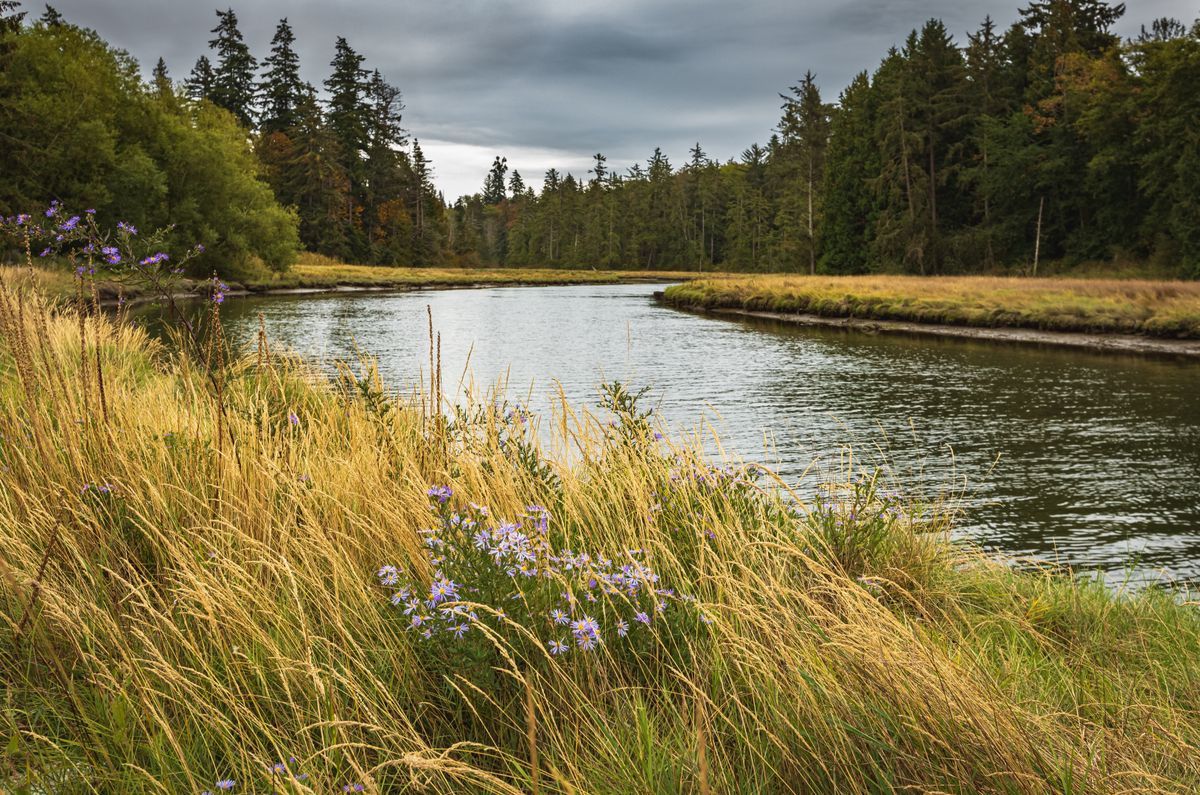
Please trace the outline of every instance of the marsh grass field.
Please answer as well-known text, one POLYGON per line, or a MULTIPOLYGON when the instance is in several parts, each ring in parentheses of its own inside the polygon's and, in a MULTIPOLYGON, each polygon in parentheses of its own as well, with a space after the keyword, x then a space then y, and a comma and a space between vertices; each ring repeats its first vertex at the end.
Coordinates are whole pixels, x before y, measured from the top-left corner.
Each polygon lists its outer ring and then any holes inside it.
POLYGON ((200 345, 163 346, 123 319, 4 286, 0 291, 0 789, 20 793, 340 792, 621 793, 822 792, 1073 793, 1194 792, 1200 784, 1200 617, 1187 595, 1154 589, 1126 592, 1043 568, 1014 567, 948 538, 955 517, 942 505, 914 503, 871 471, 847 471, 825 483, 820 500, 800 500, 763 469, 703 456, 694 440, 662 438, 629 391, 610 384, 604 410, 566 405, 538 418, 494 395, 463 395, 439 377, 434 330, 423 383, 401 390, 382 384, 369 358, 343 364, 331 379, 261 338, 249 351, 227 351, 216 334, 200 345))
POLYGON ((692 280, 666 289, 664 298, 672 304, 703 309, 744 309, 842 318, 849 317, 995 328, 1011 327, 1056 331, 1135 334, 1184 339, 1200 339, 1200 282, 1125 279, 1031 278, 976 276, 923 277, 892 275, 850 276, 795 276, 771 275, 692 280))

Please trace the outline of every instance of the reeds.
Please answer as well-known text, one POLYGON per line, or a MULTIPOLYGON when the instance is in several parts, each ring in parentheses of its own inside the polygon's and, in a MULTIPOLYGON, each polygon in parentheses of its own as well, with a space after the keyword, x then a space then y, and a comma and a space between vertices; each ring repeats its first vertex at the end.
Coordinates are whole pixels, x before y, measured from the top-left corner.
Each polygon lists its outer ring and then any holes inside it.
POLYGON ((773 480, 735 463, 713 467, 688 442, 657 441, 632 411, 618 417, 618 429, 578 408, 539 422, 487 395, 431 417, 433 394, 385 392, 369 360, 343 367, 340 385, 262 344, 242 357, 212 357, 215 377, 188 353, 164 349, 139 329, 0 289, 0 725, 0 790, 71 792, 201 792, 228 778, 238 792, 334 792, 359 784, 368 792, 837 792, 1190 792, 1200 785, 1200 620, 1187 600, 1151 589, 1130 595, 1047 571, 1018 572, 947 540, 948 518, 936 505, 914 505, 850 473, 821 505, 794 502, 773 480), (459 563, 432 560, 426 528, 444 541, 473 504, 486 505, 495 527, 512 520, 547 544, 533 566, 585 550, 620 563, 634 550, 673 593, 663 613, 619 636, 616 621, 634 610, 624 595, 587 602, 589 570, 559 568, 518 588, 529 602, 569 589, 599 622, 598 648, 553 656, 545 643, 560 631, 549 617, 523 618, 491 583, 510 581, 478 563, 460 602, 478 615, 460 640, 446 632, 425 641, 375 575, 385 563, 422 588, 459 563), (107 395, 108 422, 101 417, 80 345, 96 345, 107 395), (433 484, 451 491, 444 504, 426 495, 433 484))

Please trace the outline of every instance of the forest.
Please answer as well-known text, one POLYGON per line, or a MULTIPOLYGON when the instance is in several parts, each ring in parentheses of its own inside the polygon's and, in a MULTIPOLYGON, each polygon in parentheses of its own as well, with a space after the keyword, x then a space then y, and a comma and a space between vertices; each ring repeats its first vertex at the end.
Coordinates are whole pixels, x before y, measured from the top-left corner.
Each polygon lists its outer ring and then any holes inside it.
POLYGON ((1200 24, 1159 18, 1125 41, 1112 31, 1126 8, 1096 0, 1032 0, 1006 29, 988 17, 961 42, 938 19, 929 19, 828 102, 811 70, 781 94, 780 120, 764 144, 752 143, 737 157, 721 161, 696 144, 679 165, 656 147, 646 162, 619 168, 598 152, 587 175, 546 171, 539 190, 498 155, 479 192, 448 203, 435 187, 433 166, 402 122, 402 92, 340 36, 321 87, 302 81, 293 28, 282 18, 261 61, 244 41, 234 10, 219 11, 204 53, 184 80, 170 76, 161 57, 147 80, 136 60, 49 7, 36 19, 6 0, 0 7, 0 213, 11 214, 57 200, 72 208, 91 207, 102 222, 170 228, 178 246, 201 242, 209 249, 192 267, 228 275, 255 268, 286 269, 301 249, 351 263, 396 266, 515 266, 827 273, 1036 273, 1039 263, 1135 262, 1181 278, 1200 275, 1200 24))

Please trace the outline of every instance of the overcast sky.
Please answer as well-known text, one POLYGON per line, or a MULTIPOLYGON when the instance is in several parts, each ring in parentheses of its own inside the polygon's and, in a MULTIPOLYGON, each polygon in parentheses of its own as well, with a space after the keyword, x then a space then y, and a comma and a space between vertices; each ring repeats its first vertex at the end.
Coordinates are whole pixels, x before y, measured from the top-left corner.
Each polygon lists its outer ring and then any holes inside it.
MULTIPOLYGON (((1003 29, 1016 18, 1017 0, 551 0, 241 0, 232 4, 256 58, 265 57, 277 19, 286 15, 296 31, 304 78, 319 87, 329 71, 335 36, 340 35, 405 93, 405 124, 433 162, 437 184, 449 198, 479 190, 494 155, 501 154, 536 187, 549 166, 584 176, 595 152, 603 152, 621 170, 660 146, 676 165, 696 141, 714 158, 727 161, 755 141, 765 142, 778 119, 778 95, 811 68, 826 98, 833 101, 855 72, 874 68, 887 49, 932 15, 942 18, 959 42, 989 13, 1003 29)), ((216 22, 213 3, 193 0, 56 0, 53 4, 73 23, 95 28, 109 42, 134 54, 148 71, 161 54, 177 81, 182 80, 202 52, 216 22)), ((1161 15, 1190 21, 1200 13, 1200 0, 1131 0, 1117 32, 1128 36, 1161 15)), ((24 7, 39 15, 42 7, 26 1, 24 7)))

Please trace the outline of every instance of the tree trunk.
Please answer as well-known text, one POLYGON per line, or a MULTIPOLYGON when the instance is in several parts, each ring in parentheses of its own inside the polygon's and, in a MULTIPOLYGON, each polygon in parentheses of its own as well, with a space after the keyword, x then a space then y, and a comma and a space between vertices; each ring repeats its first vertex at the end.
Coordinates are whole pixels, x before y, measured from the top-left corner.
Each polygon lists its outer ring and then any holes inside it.
POLYGON ((1039 260, 1040 250, 1040 241, 1044 204, 1044 194, 1040 199, 1035 238, 1035 247, 1032 270, 1032 275, 1036 277, 1039 260))

